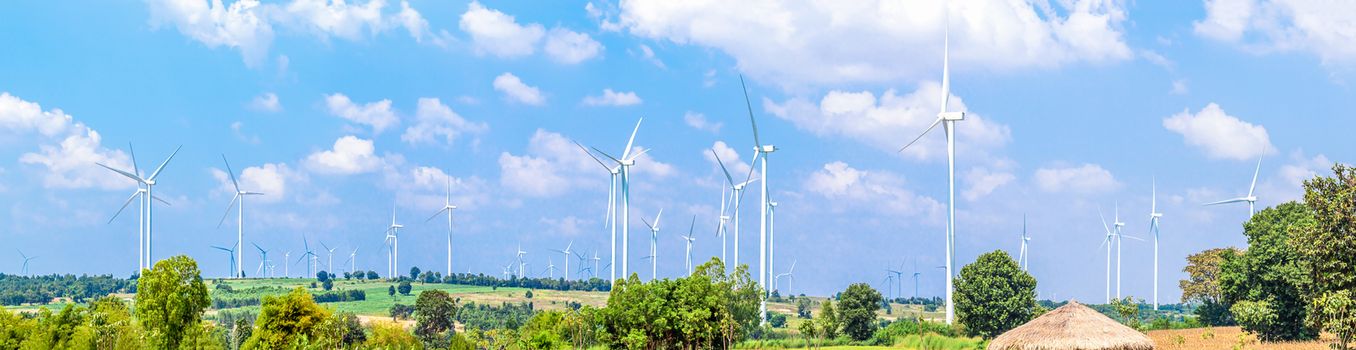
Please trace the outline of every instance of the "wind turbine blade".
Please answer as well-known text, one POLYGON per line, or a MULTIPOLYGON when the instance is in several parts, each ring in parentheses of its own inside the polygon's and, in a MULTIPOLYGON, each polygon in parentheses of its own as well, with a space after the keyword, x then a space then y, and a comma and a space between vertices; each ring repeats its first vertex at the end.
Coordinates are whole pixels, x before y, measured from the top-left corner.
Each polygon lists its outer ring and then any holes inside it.
POLYGON ((217 228, 220 228, 224 224, 224 220, 228 217, 231 210, 236 201, 240 198, 240 194, 236 194, 228 204, 222 217, 219 222, 217 228))
POLYGON ((171 155, 164 160, 161 165, 157 167, 155 171, 146 179, 150 180, 154 180, 158 175, 164 168, 173 157, 179 152, 183 145, 179 145, 171 155))
POLYGON ((663 208, 662 210, 661 208, 656 216, 655 221, 654 223, 656 227, 659 226, 661 217, 663 212, 663 208))
POLYGON ((600 154, 601 154, 615 162, 619 164, 619 165, 622 164, 621 160, 606 153, 594 147, 592 149, 600 154))
POLYGON ((741 73, 739 76, 742 90, 746 101, 746 105, 752 128, 755 141, 755 146, 761 149, 762 145, 759 139, 758 130, 756 126, 756 121, 753 114, 750 99, 747 92, 747 88, 741 73))
POLYGON ((639 127, 643 121, 643 118, 639 118, 637 123, 630 137, 622 155, 622 158, 625 159, 629 158, 630 153, 635 137, 638 132, 639 127))
POLYGON ((157 196, 151 196, 151 198, 155 201, 161 202, 162 203, 168 206, 172 206, 172 204, 164 200, 157 196))
POLYGON ((1253 197, 1258 175, 1260 172, 1260 166, 1262 159, 1261 155, 1259 158, 1250 187, 1248 194, 1249 197, 1253 197))
POLYGON ((237 179, 234 176, 233 170, 230 166, 228 160, 223 153, 222 157, 225 164, 228 170, 228 175, 233 184, 234 188, 237 193, 241 192, 240 188, 238 185, 237 179))
POLYGON ((695 228, 696 215, 694 215, 691 222, 689 231, 688 236, 687 236, 689 240, 692 238, 693 232, 695 228))
POLYGON ((640 218, 644 224, 652 230, 656 229, 654 228, 656 227, 652 225, 642 217, 640 218))
POLYGON ((136 181, 139 183, 146 183, 140 177, 118 169, 116 169, 104 164, 96 162, 96 164, 107 169, 111 170, 136 181))
POLYGON ((1156 208, 1156 178, 1151 178, 1151 215, 1155 214, 1157 213, 1156 208))
POLYGON ((642 155, 646 153, 651 150, 649 148, 645 148, 635 154, 630 156, 631 157, 626 160, 634 160, 638 158, 642 155))
POLYGON ((1110 231, 1109 227, 1106 222, 1103 214, 1099 206, 1098 210, 1099 216, 1106 232, 1106 234, 1110 234, 1111 231, 1110 231))
POLYGON ((437 217, 441 214, 451 209, 447 208, 449 207, 444 207, 444 208, 440 210, 431 216, 425 221, 426 223, 437 217))
POLYGON ((1231 203, 1244 202, 1246 201, 1246 198, 1233 198, 1235 199, 1230 199, 1214 202, 1203 204, 1203 206, 1207 206, 1223 204, 1231 203))
POLYGON ((138 177, 140 176, 140 172, 137 163, 134 150, 130 141, 129 144, 129 152, 131 159, 134 171, 134 172, 138 177))
POLYGON ((141 191, 139 190, 132 194, 120 209, 109 219, 108 223, 110 223, 119 216, 122 211, 124 211, 127 206, 139 195, 141 195, 141 191))
POLYGON ((715 151, 716 150, 712 149, 710 151, 716 159, 724 175, 727 180, 727 182, 730 186, 734 186, 733 179, 725 165, 724 166, 723 161, 715 151))
POLYGON ((606 169, 610 171, 612 169, 604 163, 591 152, 581 144, 577 142, 572 140, 571 142, 578 146, 578 147, 593 159, 606 169))
POLYGON ((949 80, 949 16, 948 16, 944 37, 944 59, 942 83, 942 100, 941 111, 943 112, 947 111, 949 100, 949 89, 950 85, 949 80))
POLYGON ((1144 239, 1137 237, 1129 235, 1123 235, 1122 233, 1121 237, 1128 238, 1135 240, 1137 240, 1143 242, 1144 240, 1144 239))
POLYGON ((904 146, 900 148, 897 152, 898 153, 902 152, 918 141, 924 136, 926 135, 933 129, 943 121, 944 118, 938 117, 927 129, 914 139, 904 146))

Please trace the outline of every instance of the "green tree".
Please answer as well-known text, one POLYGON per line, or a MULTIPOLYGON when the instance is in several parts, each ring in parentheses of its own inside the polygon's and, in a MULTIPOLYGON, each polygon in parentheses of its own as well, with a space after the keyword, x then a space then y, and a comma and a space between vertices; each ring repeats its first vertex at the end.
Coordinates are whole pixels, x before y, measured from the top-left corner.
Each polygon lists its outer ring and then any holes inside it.
POLYGON ((388 295, 395 299, 395 294, 396 296, 397 291, 394 285, 388 287, 388 295))
POLYGON ((419 275, 421 271, 417 266, 414 266, 410 268, 409 272, 409 276, 410 280, 418 280, 419 275))
POLYGON ((411 292, 412 287, 409 281, 401 281, 397 286, 397 291, 402 295, 409 296, 411 292))
POLYGON ((843 333, 856 340, 865 340, 871 337, 877 326, 875 311, 880 310, 882 297, 880 293, 865 283, 856 283, 851 285, 841 294, 837 312, 843 333))
POLYGON ((1346 349, 1356 331, 1356 306, 1351 295, 1356 288, 1356 254, 1356 208, 1356 169, 1337 163, 1333 168, 1333 177, 1317 177, 1304 181, 1305 203, 1313 212, 1314 218, 1313 224, 1295 228, 1291 242, 1302 257, 1300 265, 1311 281, 1302 287, 1302 298, 1310 300, 1308 311, 1310 325, 1338 335, 1338 347, 1346 349))
POLYGON ((398 349, 402 350, 423 349, 422 345, 418 339, 400 325, 392 322, 373 322, 371 326, 371 334, 364 345, 368 349, 398 349))
POLYGON ((971 335, 990 339, 1031 319, 1037 306, 1035 298, 1036 279, 1021 269, 1007 253, 1001 250, 997 250, 979 256, 975 262, 961 268, 959 277, 956 281, 955 309, 957 319, 971 335))
POLYGON ((798 331, 800 332, 801 336, 805 338, 807 347, 811 348, 815 348, 815 341, 819 336, 821 332, 819 330, 814 319, 808 319, 803 321, 802 321, 798 327, 798 331))
POLYGON ((1213 326, 1227 326, 1235 324, 1233 317, 1229 310, 1230 306, 1225 299, 1220 284, 1222 269, 1226 262, 1242 253, 1235 248, 1214 248, 1187 256, 1187 265, 1182 270, 1188 274, 1188 279, 1179 281, 1179 287, 1183 290, 1182 299, 1183 303, 1200 303, 1195 312, 1202 324, 1213 326))
MULTIPOLYGON (((1136 300, 1130 295, 1120 299, 1113 299, 1111 305, 1122 323, 1132 328, 1138 329, 1140 324, 1139 317, 1140 312, 1139 307, 1143 300, 1136 300)), ((1039 313, 1033 313, 1033 317, 1039 313)))
POLYGON ((380 276, 374 271, 367 271, 366 274, 366 279, 371 280, 375 280, 380 278, 380 276))
POLYGON ((308 339, 316 338, 318 326, 330 316, 329 312, 315 303, 310 293, 299 287, 282 296, 263 296, 260 313, 255 323, 256 328, 251 336, 245 343, 243 348, 250 349, 275 349, 296 346, 299 338, 304 337, 308 339))
POLYGON ((330 281, 330 275, 328 272, 324 271, 320 271, 316 273, 316 275, 317 281, 322 282, 330 281))
POLYGON ((439 348, 446 347, 447 332, 453 329, 454 321, 456 314, 456 306, 454 301, 447 292, 440 290, 425 290, 419 294, 414 307, 415 308, 414 317, 416 321, 414 333, 424 342, 426 346, 439 348))
POLYGON ((147 332, 147 336, 152 346, 162 349, 177 349, 188 334, 200 324, 203 310, 211 304, 207 288, 201 278, 196 262, 187 256, 179 255, 157 262, 151 270, 146 270, 138 280, 135 302, 135 314, 138 321, 147 332))
POLYGON ((1218 281, 1226 304, 1232 305, 1230 309, 1237 322, 1244 330, 1255 333, 1261 341, 1288 341, 1314 339, 1318 334, 1316 329, 1305 324, 1307 300, 1302 298, 1300 287, 1311 282, 1300 266, 1300 256, 1290 243, 1291 232, 1299 228, 1313 225, 1314 217, 1310 208, 1295 202, 1288 202, 1257 212, 1244 225, 1244 233, 1248 238, 1249 245, 1246 251, 1224 262, 1218 281), (1245 301, 1252 301, 1246 305, 1238 305, 1245 301), (1248 312, 1246 319, 1240 312, 1248 312))
POLYGON ((838 320, 838 314, 834 305, 832 299, 827 299, 821 303, 821 307, 819 315, 816 321, 824 338, 830 339, 834 339, 838 337, 841 326, 838 320))
POLYGON ((811 316, 812 301, 808 298, 804 297, 801 297, 796 299, 796 311, 799 318, 805 319, 809 319, 813 316, 811 316))
MULTIPOLYGON (((121 299, 111 296, 106 296, 96 300, 89 305, 86 321, 77 331, 75 343, 94 349, 138 349, 142 347, 138 330, 132 316, 130 308, 121 299)), ((5 348, 1 343, 0 348, 5 348)))

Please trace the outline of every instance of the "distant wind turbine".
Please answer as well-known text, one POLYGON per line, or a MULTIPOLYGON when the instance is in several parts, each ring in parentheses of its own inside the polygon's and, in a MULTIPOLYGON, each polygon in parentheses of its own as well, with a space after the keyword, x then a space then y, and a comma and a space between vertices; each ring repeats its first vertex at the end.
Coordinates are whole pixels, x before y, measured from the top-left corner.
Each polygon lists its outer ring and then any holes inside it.
POLYGON ((333 266, 332 264, 334 248, 330 248, 321 241, 320 243, 327 252, 327 268, 325 271, 329 273, 334 273, 333 266))
POLYGON ((1255 189, 1258 176, 1260 172, 1260 166, 1262 159, 1261 155, 1259 157, 1252 181, 1250 185, 1247 196, 1213 202, 1204 204, 1206 206, 1242 202, 1247 202, 1249 206, 1249 219, 1255 214, 1255 203, 1258 199, 1255 193, 1255 189))
MULTIPOLYGON (((142 262, 138 273, 142 270, 150 268, 153 264, 152 256, 153 222, 153 200, 146 200, 145 197, 156 198, 153 193, 153 188, 156 183, 156 179, 167 164, 182 147, 181 145, 168 157, 147 177, 142 177, 139 172, 135 167, 135 159, 133 159, 134 169, 138 174, 131 173, 111 167, 102 163, 95 163, 98 165, 105 168, 137 181, 139 186, 145 186, 144 196, 141 202, 143 206, 144 218, 145 223, 144 230, 144 252, 138 260, 142 262)), ((127 203, 130 203, 130 198, 127 203)), ((127 204, 122 207, 125 208, 127 204)))
POLYGON ((403 225, 398 224, 396 220, 396 213, 395 208, 393 205, 392 216, 392 222, 385 232, 388 243, 388 278, 398 279, 398 235, 399 229, 403 228, 403 225))
POLYGON ((268 261, 267 256, 268 250, 262 249, 257 243, 250 243, 259 251, 260 255, 260 263, 256 271, 256 277, 261 278, 265 277, 263 273, 265 268, 268 261))
MULTIPOLYGON (((768 289, 770 262, 768 256, 768 212, 771 207, 768 189, 768 185, 770 181, 770 176, 767 171, 770 154, 778 150, 777 146, 770 144, 764 144, 760 141, 755 118, 752 111, 751 102, 741 74, 740 80, 752 129, 753 138, 755 143, 755 156, 761 158, 761 169, 760 176, 764 179, 761 183, 761 195, 759 263, 759 283, 762 287, 763 297, 760 303, 760 324, 766 324, 768 317, 766 303, 767 297, 771 295, 768 289)), ((752 163, 750 169, 752 173, 752 163)))
POLYGON ((29 271, 30 261, 37 258, 37 256, 30 257, 26 255, 20 250, 16 249, 22 257, 23 261, 21 271, 21 275, 27 276, 30 274, 29 271))
MULTIPOLYGON (((657 256, 657 238, 660 230, 659 221, 662 215, 663 209, 660 209, 654 220, 653 224, 650 223, 641 218, 642 222, 647 226, 648 226, 651 232, 650 245, 650 257, 654 257, 657 256)), ((651 280, 657 280, 657 259, 651 259, 652 267, 652 271, 651 280)))
POLYGON ((1023 227, 1021 237, 1021 244, 1019 258, 1018 262, 1023 271, 1027 271, 1028 269, 1029 254, 1028 247, 1030 238, 1027 232, 1027 223, 1026 216, 1024 213, 1023 220, 1023 227))
POLYGON ((694 214, 687 237, 679 237, 684 240, 686 248, 685 249, 685 264, 688 276, 692 274, 694 269, 692 257, 692 246, 695 240, 693 233, 695 226, 696 217, 694 214))
POLYGON ((445 205, 441 209, 425 221, 427 222, 432 220, 432 219, 445 212, 447 213, 448 224, 447 239, 447 251, 446 272, 448 276, 452 276, 451 260, 452 262, 452 245, 451 241, 453 225, 453 210, 457 209, 457 205, 452 205, 450 201, 451 178, 449 174, 447 177, 447 188, 445 196, 445 205))
POLYGON ((230 269, 231 273, 228 274, 229 277, 238 277, 239 271, 240 270, 237 265, 236 253, 236 249, 232 248, 230 249, 223 247, 213 245, 212 248, 226 252, 230 260, 228 268, 230 269))
MULTIPOLYGON (((622 254, 621 267, 623 276, 629 276, 629 267, 628 263, 629 259, 629 206, 630 168, 635 165, 635 160, 642 154, 649 150, 648 149, 632 154, 632 148, 636 135, 643 119, 638 120, 634 129, 620 158, 613 157, 595 147, 594 150, 617 163, 620 168, 621 199, 622 205, 621 213, 622 241, 622 254)), ((617 278, 615 274, 615 268, 612 277, 614 282, 617 278)), ((613 262, 615 265, 616 259, 616 255, 614 252, 613 262)))
POLYGON ((565 262, 564 270, 565 274, 564 278, 569 281, 569 259, 572 254, 571 248, 572 248, 573 241, 570 242, 564 250, 551 249, 553 251, 558 252, 563 254, 565 257, 564 263, 565 262))
POLYGON ((1158 265, 1159 257, 1158 255, 1160 220, 1164 213, 1157 212, 1156 205, 1156 178, 1151 184, 1151 209, 1149 227, 1154 239, 1154 269, 1153 296, 1154 310, 1158 310, 1159 303, 1158 300, 1158 285, 1159 281, 1158 272, 1159 268, 1158 265))
MULTIPOLYGON (((232 204, 238 204, 237 211, 238 215, 237 228, 237 234, 238 234, 236 246, 241 246, 243 243, 243 210, 244 196, 255 195, 264 195, 260 192, 245 191, 241 189, 232 169, 223 153, 222 158, 227 170, 228 175, 232 183, 235 193, 231 201, 228 205, 217 227, 220 228, 229 214, 232 204)), ((236 258, 243 262, 243 251, 236 251, 236 258)), ((243 271, 236 270, 233 277, 243 277, 243 271)))
MULTIPOLYGON (((616 203, 618 179, 623 165, 609 166, 600 159, 595 156, 590 150, 581 144, 574 142, 578 147, 608 171, 610 178, 610 182, 608 202, 605 217, 605 225, 609 228, 611 235, 611 241, 610 246, 612 257, 612 261, 616 262, 617 248, 617 230, 616 203)), ((611 269, 610 282, 613 282, 617 280, 615 264, 611 269)), ((598 272, 594 270, 594 275, 598 272)))

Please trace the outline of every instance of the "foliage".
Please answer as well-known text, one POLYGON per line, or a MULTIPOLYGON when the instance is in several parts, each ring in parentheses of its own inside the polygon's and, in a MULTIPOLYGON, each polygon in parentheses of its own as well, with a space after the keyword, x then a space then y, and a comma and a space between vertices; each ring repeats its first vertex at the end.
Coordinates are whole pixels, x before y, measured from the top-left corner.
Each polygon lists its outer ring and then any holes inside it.
POLYGON ((439 290, 424 290, 418 297, 414 307, 416 323, 414 333, 429 347, 445 347, 446 344, 442 344, 447 337, 444 333, 453 329, 453 323, 456 312, 456 304, 446 291, 439 290))
POLYGON ((601 324, 600 341, 612 348, 704 348, 727 347, 751 333, 757 326, 761 288, 750 278, 746 265, 738 266, 733 274, 726 275, 724 264, 717 258, 699 266, 690 276, 674 280, 666 279, 642 283, 636 274, 617 282, 612 289, 607 302, 608 307, 599 310, 598 316, 601 324))
POLYGON ((1179 281, 1179 286, 1183 291, 1182 302, 1199 303, 1195 311, 1201 322, 1211 326, 1227 326, 1235 324, 1232 315, 1229 311, 1230 305, 1226 302, 1220 283, 1223 264, 1241 254, 1237 248, 1214 248, 1187 256, 1187 264, 1182 270, 1188 274, 1188 279, 1179 281))
POLYGON ((380 278, 380 277, 377 272, 373 271, 367 271, 366 274, 366 279, 371 280, 375 280, 380 278))
POLYGON ((371 326, 371 334, 366 343, 364 344, 366 348, 375 349, 423 349, 422 345, 418 339, 398 324, 391 322, 373 322, 371 326))
POLYGON ((875 311, 880 309, 882 297, 880 293, 865 283, 856 283, 851 285, 841 294, 837 312, 842 331, 846 335, 856 340, 864 340, 871 337, 876 328, 876 318, 875 311))
POLYGON ((834 305, 831 299, 827 299, 821 303, 821 310, 816 322, 819 326, 824 338, 832 339, 838 337, 841 326, 838 320, 838 314, 834 305))
POLYGON ((110 294, 131 292, 135 287, 136 281, 127 279, 115 278, 110 275, 81 276, 69 275, 24 276, 0 274, 0 305, 45 304, 56 298, 68 298, 78 303, 110 294))
POLYGON ((769 311, 768 314, 768 322, 771 327, 776 328, 785 328, 787 320, 787 315, 775 312, 769 311))
POLYGON ((177 349, 189 330, 197 328, 201 320, 202 312, 210 303, 207 289, 201 278, 196 262, 187 256, 179 255, 158 262, 138 279, 135 314, 138 321, 147 332, 146 336, 155 347, 165 349, 177 349))
POLYGON ((397 292, 402 295, 409 296, 411 292, 412 287, 409 281, 401 281, 396 288, 397 292))
POLYGON ((324 271, 318 271, 316 274, 316 280, 322 282, 322 283, 330 280, 330 275, 328 272, 324 271))
POLYGON ((416 266, 412 266, 409 271, 409 276, 411 280, 418 280, 419 275, 421 270, 416 266))
POLYGON ((809 319, 812 317, 811 312, 812 304, 813 302, 808 298, 801 297, 803 298, 797 298, 795 305, 796 305, 796 312, 798 317, 804 319, 809 319))
POLYGON ((1226 261, 1222 267, 1219 283, 1226 305, 1233 305, 1230 309, 1237 322, 1247 331, 1254 333, 1263 341, 1286 341, 1315 339, 1318 334, 1317 330, 1304 324, 1307 301, 1302 298, 1299 286, 1311 283, 1300 267, 1298 254, 1289 242, 1291 230, 1312 225, 1314 220, 1312 212, 1302 204, 1290 202, 1257 212, 1243 227, 1250 245, 1246 251, 1226 261), (1246 301, 1252 302, 1243 306, 1237 305, 1246 301), (1248 312, 1247 319, 1239 311, 1248 312))
POLYGON ((456 315, 457 321, 463 324, 465 329, 471 329, 484 330, 509 328, 516 329, 527 322, 534 314, 532 304, 526 302, 513 304, 505 302, 498 307, 483 304, 469 303, 459 309, 456 315))
POLYGON ((260 313, 255 323, 256 327, 252 335, 245 343, 243 348, 252 349, 274 349, 294 345, 298 337, 312 338, 316 336, 319 325, 329 317, 330 313, 313 301, 311 294, 299 287, 284 296, 264 296, 260 313))
POLYGON ((409 319, 414 312, 414 307, 409 305, 399 304, 398 303, 392 305, 389 310, 389 313, 393 320, 402 320, 409 319))
POLYGON ((1333 177, 1317 177, 1304 182, 1306 204, 1314 215, 1313 224, 1293 229, 1291 243, 1301 256, 1301 267, 1312 282, 1301 286, 1302 298, 1309 300, 1308 311, 1310 325, 1337 335, 1338 342, 1335 347, 1346 349, 1356 331, 1356 307, 1353 303, 1351 294, 1356 288, 1356 274, 1351 273, 1356 267, 1356 214, 1356 169, 1337 163, 1333 168, 1333 177))
POLYGON ((956 282, 956 313, 957 319, 971 335, 989 339, 1028 321, 1033 317, 1037 305, 1035 299, 1036 280, 1022 269, 1005 251, 998 250, 978 256, 975 262, 961 268, 960 275, 956 282))

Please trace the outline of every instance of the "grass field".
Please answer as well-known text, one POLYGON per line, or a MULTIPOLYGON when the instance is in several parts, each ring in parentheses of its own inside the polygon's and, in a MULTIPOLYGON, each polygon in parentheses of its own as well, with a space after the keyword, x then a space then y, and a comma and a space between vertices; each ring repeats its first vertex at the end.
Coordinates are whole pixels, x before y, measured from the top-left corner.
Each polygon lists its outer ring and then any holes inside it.
POLYGON ((1174 330, 1160 330, 1147 332, 1150 338, 1154 340, 1158 349, 1168 350, 1189 349, 1234 349, 1235 345, 1242 343, 1242 349, 1272 350, 1327 350, 1332 339, 1331 335, 1324 334, 1320 340, 1305 342, 1267 343, 1258 342, 1254 336, 1245 335, 1239 327, 1215 327, 1213 328, 1201 328, 1174 330))

